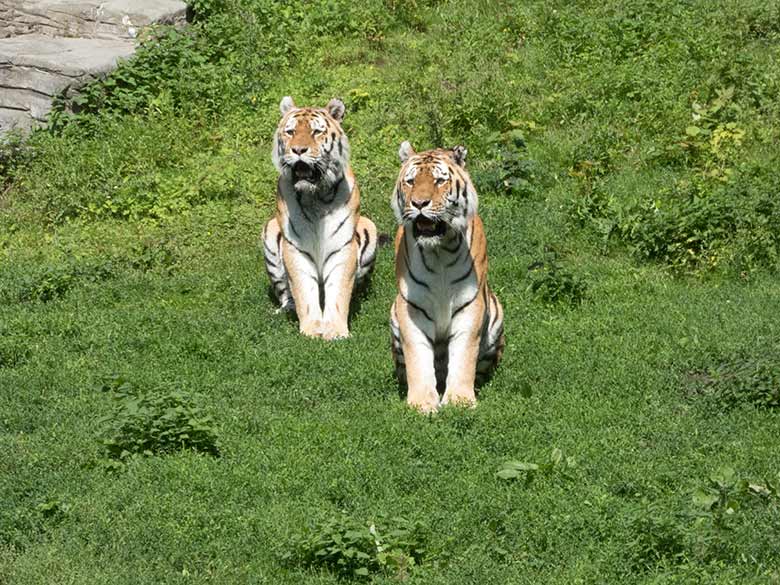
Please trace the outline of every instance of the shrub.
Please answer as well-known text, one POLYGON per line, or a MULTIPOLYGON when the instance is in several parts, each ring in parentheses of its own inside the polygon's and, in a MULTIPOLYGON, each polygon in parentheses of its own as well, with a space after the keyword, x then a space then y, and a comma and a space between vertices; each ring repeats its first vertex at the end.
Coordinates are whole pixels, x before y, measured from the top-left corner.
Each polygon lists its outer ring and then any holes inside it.
POLYGON ((102 390, 111 393, 115 403, 112 413, 99 421, 104 427, 101 437, 101 443, 109 458, 121 461, 136 455, 148 456, 166 454, 182 450, 190 450, 216 456, 221 455, 213 419, 195 404, 193 396, 182 390, 158 391, 142 394, 120 376, 113 376, 102 386, 102 390))
POLYGON ((71 288, 82 282, 100 282, 113 277, 115 273, 115 268, 112 262, 102 262, 82 263, 72 260, 62 265, 48 265, 33 271, 23 278, 18 293, 18 300, 25 302, 31 301, 48 302, 63 298, 71 288))
POLYGON ((282 558, 287 564, 308 567, 322 567, 344 577, 368 578, 372 575, 385 574, 404 580, 413 569, 426 558, 428 536, 422 525, 402 517, 384 518, 380 517, 376 522, 362 523, 344 514, 319 521, 304 535, 296 536, 289 544, 288 550, 282 554, 282 558))
POLYGON ((688 553, 687 542, 687 527, 684 520, 657 503, 644 501, 641 506, 629 519, 630 532, 632 536, 626 551, 633 567, 640 570, 651 570, 660 563, 678 564, 684 562, 688 553))
POLYGON ((558 448, 554 448, 552 451, 548 460, 541 463, 524 462, 513 460, 504 462, 495 476, 505 480, 523 480, 526 486, 530 485, 536 476, 541 474, 548 477, 556 473, 567 479, 571 479, 571 471, 576 465, 575 459, 571 456, 564 457, 563 452, 558 448))
POLYGON ((582 279, 563 268, 557 261, 555 253, 548 253, 543 260, 536 261, 530 265, 528 277, 530 281, 527 288, 534 298, 544 303, 555 304, 561 303, 573 306, 581 304, 586 297, 587 285, 582 279))
POLYGON ((528 157, 526 143, 522 133, 518 128, 502 134, 493 134, 489 140, 490 147, 487 153, 483 155, 484 161, 472 172, 474 181, 480 190, 488 190, 499 194, 526 197, 534 194, 537 184, 537 164, 528 157))
POLYGON ((694 393, 705 397, 717 406, 728 409, 744 404, 748 404, 761 408, 780 408, 780 363, 777 358, 780 353, 780 343, 775 343, 763 348, 759 353, 755 347, 750 353, 743 351, 718 359, 715 364, 688 373, 687 384, 694 393))

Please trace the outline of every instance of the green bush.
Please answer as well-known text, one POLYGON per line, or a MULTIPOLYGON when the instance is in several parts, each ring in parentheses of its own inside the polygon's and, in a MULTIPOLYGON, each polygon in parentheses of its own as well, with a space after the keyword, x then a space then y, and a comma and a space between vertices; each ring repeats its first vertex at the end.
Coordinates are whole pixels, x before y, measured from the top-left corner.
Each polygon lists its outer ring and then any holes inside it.
POLYGON ((219 443, 213 419, 196 404, 193 396, 187 392, 179 390, 140 393, 120 376, 113 376, 102 387, 103 391, 110 392, 115 403, 112 413, 98 421, 104 427, 101 436, 101 444, 109 458, 120 461, 136 455, 148 456, 166 454, 182 450, 190 450, 214 456, 220 456, 219 443))
POLYGON ((553 304, 563 303, 572 306, 580 305, 585 299, 587 292, 587 285, 585 281, 562 267, 558 261, 554 253, 547 253, 544 259, 532 263, 528 269, 528 275, 529 283, 526 288, 534 298, 544 303, 553 304))
POLYGON ((427 532, 421 524, 399 517, 388 518, 380 517, 376 522, 362 523, 344 514, 317 522, 307 534, 294 537, 289 544, 289 548, 282 555, 282 560, 289 565, 294 566, 325 568, 347 578, 368 578, 373 575, 385 574, 404 581, 412 570, 424 560, 427 554, 427 532))
POLYGON ((686 379, 690 389, 695 395, 704 397, 719 407, 728 409, 744 404, 748 404, 761 408, 780 408, 780 362, 777 357, 780 353, 780 342, 768 346, 735 353, 717 360, 715 364, 702 369, 690 371, 686 379))
POLYGON ((536 162, 529 158, 525 139, 521 131, 517 128, 502 134, 493 134, 490 139, 491 146, 486 153, 482 154, 482 158, 471 173, 475 184, 480 191, 491 191, 498 194, 520 197, 527 197, 533 195, 538 188, 538 166, 536 162))

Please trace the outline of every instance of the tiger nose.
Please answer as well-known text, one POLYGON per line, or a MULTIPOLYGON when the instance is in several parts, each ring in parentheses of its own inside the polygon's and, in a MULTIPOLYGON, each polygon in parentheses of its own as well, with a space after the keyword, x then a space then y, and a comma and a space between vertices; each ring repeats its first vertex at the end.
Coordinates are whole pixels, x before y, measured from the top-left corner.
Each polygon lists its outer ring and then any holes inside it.
POLYGON ((293 146, 291 149, 295 154, 300 156, 301 155, 307 152, 310 149, 307 147, 301 147, 293 146))
POLYGON ((412 199, 411 202, 413 206, 420 210, 429 205, 431 201, 430 199, 423 199, 425 200, 417 199, 412 199))

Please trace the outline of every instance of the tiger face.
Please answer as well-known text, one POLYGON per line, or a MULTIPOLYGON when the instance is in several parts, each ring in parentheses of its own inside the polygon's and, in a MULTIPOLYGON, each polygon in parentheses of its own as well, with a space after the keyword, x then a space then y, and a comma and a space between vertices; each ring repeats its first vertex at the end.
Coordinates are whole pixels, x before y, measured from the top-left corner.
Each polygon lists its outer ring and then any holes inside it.
POLYGON ((428 247, 436 246, 456 235, 465 233, 469 219, 475 215, 477 210, 477 195, 470 178, 465 169, 466 150, 462 145, 449 149, 436 149, 416 154, 409 142, 403 142, 398 153, 402 163, 392 204, 397 220, 411 230, 414 237, 419 244, 428 247))
POLYGON ((295 106, 291 97, 287 96, 280 102, 281 120, 277 128, 272 155, 273 162, 283 178, 290 181, 297 192, 307 194, 327 194, 335 184, 342 179, 349 160, 349 144, 340 124, 345 112, 344 103, 337 99, 331 100, 325 108, 299 108, 295 106))

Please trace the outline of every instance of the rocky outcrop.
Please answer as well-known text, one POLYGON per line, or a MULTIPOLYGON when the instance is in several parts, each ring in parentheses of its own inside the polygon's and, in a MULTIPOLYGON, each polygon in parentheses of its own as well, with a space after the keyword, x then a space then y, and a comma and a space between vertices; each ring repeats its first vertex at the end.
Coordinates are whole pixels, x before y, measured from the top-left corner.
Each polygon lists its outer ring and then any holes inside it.
POLYGON ((27 0, 0 0, 0 135, 14 128, 26 131, 45 120, 54 97, 64 92, 72 92, 86 83, 111 71, 120 59, 128 58, 135 50, 135 39, 142 28, 154 23, 178 24, 185 21, 186 5, 179 0, 27 0))

